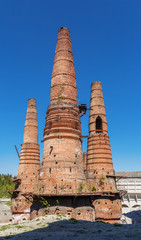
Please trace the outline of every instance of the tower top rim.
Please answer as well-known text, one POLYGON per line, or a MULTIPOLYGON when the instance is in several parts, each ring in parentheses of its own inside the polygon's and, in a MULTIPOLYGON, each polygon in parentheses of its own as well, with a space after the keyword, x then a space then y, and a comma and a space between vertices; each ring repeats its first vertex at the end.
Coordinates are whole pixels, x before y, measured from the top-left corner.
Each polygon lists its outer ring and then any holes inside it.
POLYGON ((93 85, 97 83, 101 84, 101 81, 94 81, 94 83, 93 81, 91 85, 93 85))
POLYGON ((70 30, 66 27, 62 27, 57 31, 59 32, 63 30, 69 31, 70 33, 70 30))

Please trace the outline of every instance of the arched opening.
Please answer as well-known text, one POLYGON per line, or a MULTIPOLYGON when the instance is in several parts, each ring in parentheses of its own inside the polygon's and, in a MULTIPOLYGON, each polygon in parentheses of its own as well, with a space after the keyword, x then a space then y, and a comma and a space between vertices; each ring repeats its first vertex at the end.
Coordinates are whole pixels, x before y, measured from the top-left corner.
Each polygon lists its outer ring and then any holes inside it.
POLYGON ((133 208, 136 208, 141 207, 140 205, 134 205, 133 208))
POLYGON ((124 208, 128 208, 128 205, 124 204, 122 204, 123 209, 124 208))
POLYGON ((102 130, 102 120, 100 116, 99 115, 96 119, 96 132, 102 132, 103 128, 102 130))

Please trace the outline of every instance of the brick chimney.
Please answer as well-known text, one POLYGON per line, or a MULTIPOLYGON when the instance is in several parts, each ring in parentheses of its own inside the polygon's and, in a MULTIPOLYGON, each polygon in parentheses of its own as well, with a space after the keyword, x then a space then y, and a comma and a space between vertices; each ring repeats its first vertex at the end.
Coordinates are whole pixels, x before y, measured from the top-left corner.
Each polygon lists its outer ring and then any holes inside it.
POLYGON ((40 161, 40 157, 38 141, 38 128, 37 119, 36 100, 32 98, 33 99, 29 99, 24 130, 24 134, 23 145, 22 143, 20 158, 18 174, 17 179, 14 180, 15 184, 15 190, 13 193, 11 201, 11 210, 14 222, 20 222, 24 220, 30 220, 30 208, 32 204, 32 193, 36 192, 38 187, 38 180, 40 161), (29 200, 31 197, 31 201, 29 200))
POLYGON ((90 105, 89 126, 89 131, 87 159, 87 176, 88 182, 94 183, 92 182, 95 181, 96 187, 96 189, 100 191, 105 189, 106 190, 116 190, 116 188, 114 178, 110 179, 105 176, 110 175, 114 175, 113 165, 112 160, 111 150, 109 138, 107 134, 107 123, 104 103, 101 83, 97 81, 92 83, 91 88, 91 100, 90 105))
POLYGON ((77 190, 85 178, 83 168, 82 138, 81 131, 81 125, 80 118, 79 109, 77 105, 76 86, 76 82, 75 71, 74 67, 70 34, 69 30, 64 27, 59 29, 56 49, 53 69, 51 83, 51 91, 50 106, 48 107, 44 132, 44 138, 43 155, 40 172, 41 187, 41 191, 45 194, 50 193, 57 194, 72 193, 77 192, 77 190))
POLYGON ((116 187, 115 178, 115 173, 113 169, 111 150, 109 138, 107 134, 107 123, 104 103, 101 83, 97 81, 92 83, 91 88, 91 100, 90 104, 89 127, 89 133, 87 155, 87 172, 86 170, 87 177, 87 181, 89 186, 93 191, 100 192, 101 196, 94 200, 93 204, 95 208, 95 214, 96 220, 102 220, 113 223, 118 221, 121 216, 121 202, 119 194, 116 187))
POLYGON ((75 104, 77 103, 76 80, 74 65, 73 59, 72 48, 71 43, 70 32, 67 28, 63 27, 64 28, 60 28, 58 33, 56 49, 55 54, 54 63, 51 81, 51 93, 50 104, 61 103, 70 103, 75 104))
POLYGON ((33 99, 30 99, 29 98, 25 124, 24 130, 24 134, 23 143, 21 149, 20 160, 19 165, 18 176, 21 180, 20 191, 25 192, 34 192, 36 189, 35 185, 37 184, 39 171, 40 161, 40 157, 38 141, 38 128, 37 117, 36 100, 32 98, 33 99))

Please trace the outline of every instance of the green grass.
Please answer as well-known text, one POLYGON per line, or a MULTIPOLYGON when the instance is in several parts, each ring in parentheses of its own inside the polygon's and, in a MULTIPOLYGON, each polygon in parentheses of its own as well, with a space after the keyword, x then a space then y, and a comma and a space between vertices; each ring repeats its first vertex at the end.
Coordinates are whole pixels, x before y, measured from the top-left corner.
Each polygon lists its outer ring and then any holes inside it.
POLYGON ((42 222, 38 223, 37 222, 37 226, 43 223, 40 223, 42 222))
POLYGON ((0 231, 4 231, 9 228, 9 225, 3 225, 0 229, 0 231))
POLYGON ((43 228, 46 227, 45 223, 44 225, 40 226, 43 228))
POLYGON ((24 226, 15 226, 15 228, 20 229, 24 228, 24 226))
POLYGON ((8 206, 11 206, 11 201, 9 201, 5 204, 8 206))

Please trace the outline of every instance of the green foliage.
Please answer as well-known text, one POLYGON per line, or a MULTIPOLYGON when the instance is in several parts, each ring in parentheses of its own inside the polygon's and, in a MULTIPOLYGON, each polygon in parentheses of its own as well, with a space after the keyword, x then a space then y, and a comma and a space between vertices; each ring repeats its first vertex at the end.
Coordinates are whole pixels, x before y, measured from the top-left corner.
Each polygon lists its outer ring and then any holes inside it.
POLYGON ((40 197, 40 202, 45 208, 47 211, 49 209, 50 205, 47 200, 43 197, 40 197))
POLYGON ((8 175, 0 174, 0 198, 4 197, 5 198, 11 198, 11 194, 7 192, 9 191, 7 190, 14 190, 15 188, 15 184, 9 179, 13 177, 11 176, 13 175, 7 174, 8 175))
POLYGON ((34 202, 33 198, 27 198, 26 201, 28 203, 33 203, 34 202))
POLYGON ((96 188, 94 184, 91 190, 93 191, 96 191, 96 188))
POLYGON ((84 190, 85 184, 82 182, 81 182, 78 189, 77 190, 78 192, 82 192, 83 188, 84 190))
POLYGON ((63 83, 62 83, 60 87, 60 91, 58 92, 57 99, 58 102, 61 102, 63 99, 62 93, 63 93, 65 85, 67 84, 63 83))
POLYGON ((99 180, 99 184, 102 185, 103 185, 106 178, 104 175, 101 175, 100 179, 99 180))
POLYGON ((59 207, 59 200, 57 198, 56 202, 59 207))
POLYGON ((9 201, 5 204, 8 206, 11 206, 11 201, 9 201))

